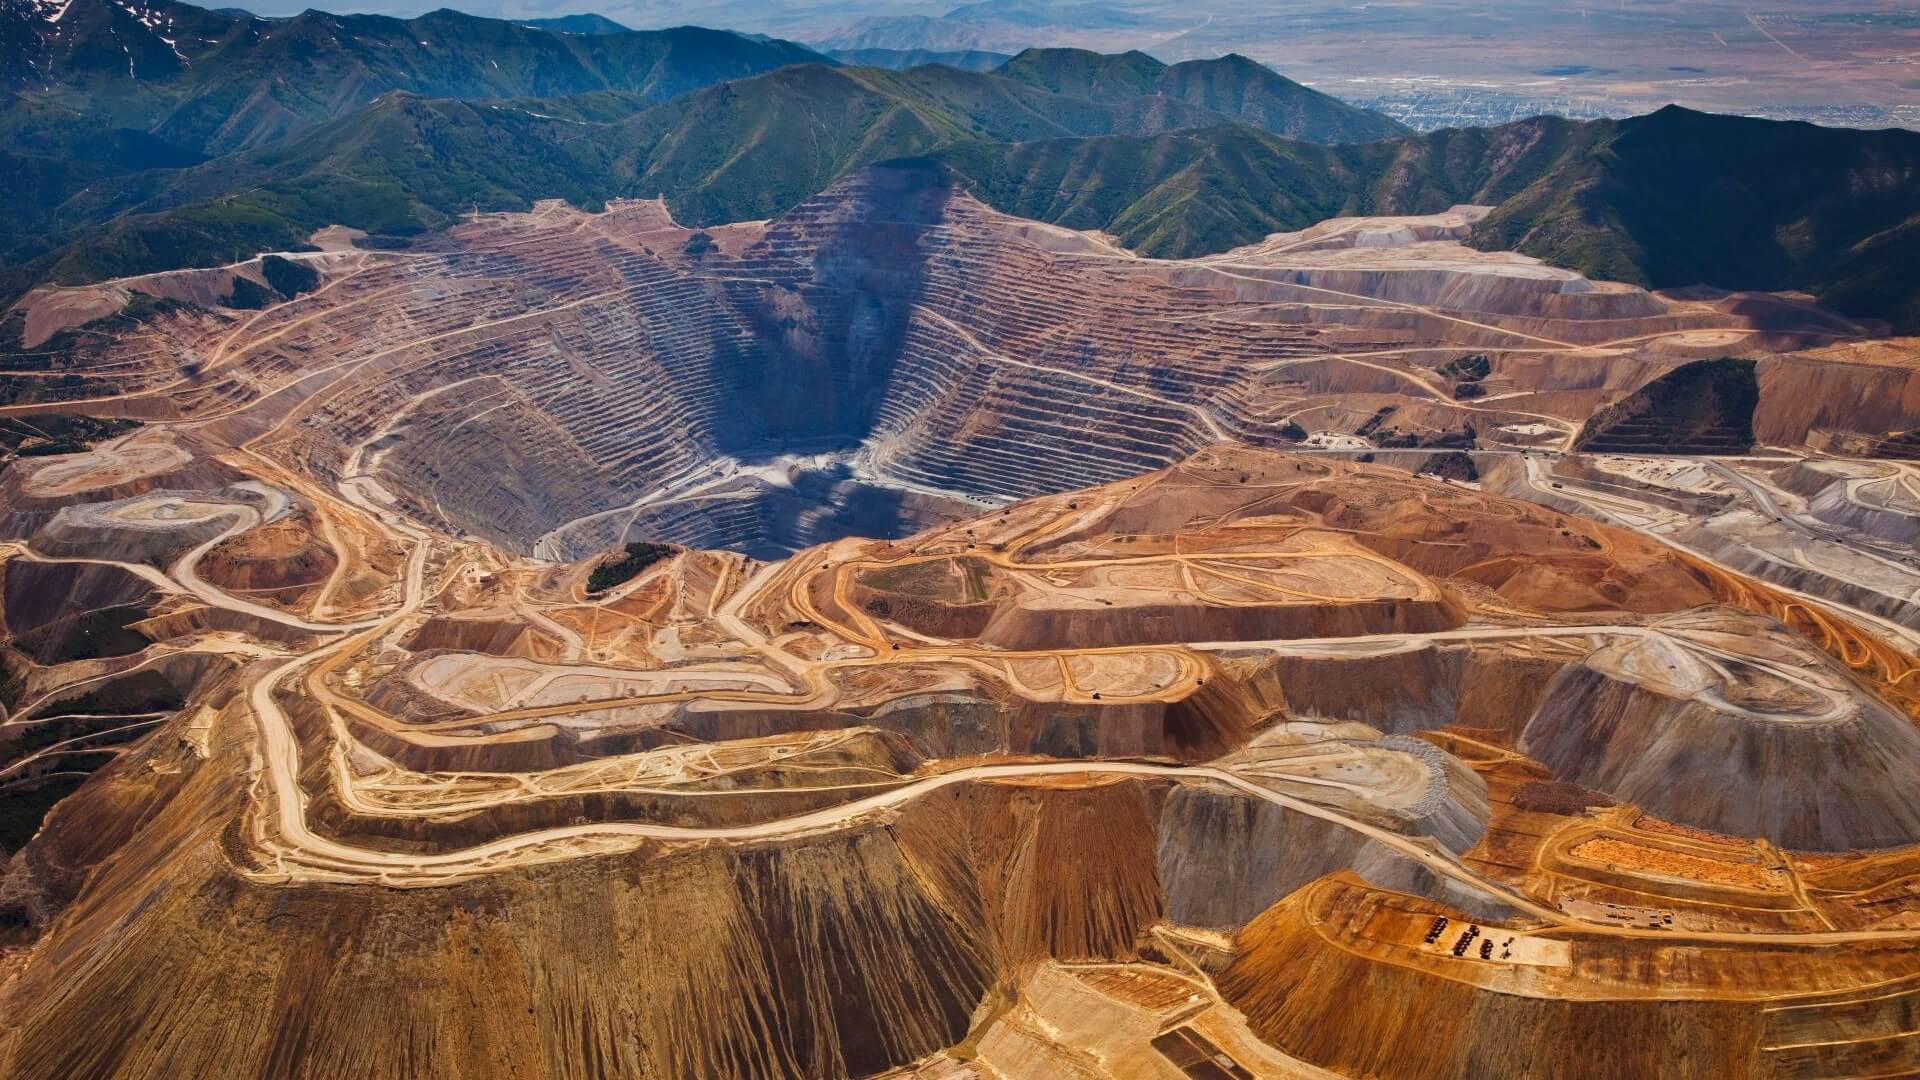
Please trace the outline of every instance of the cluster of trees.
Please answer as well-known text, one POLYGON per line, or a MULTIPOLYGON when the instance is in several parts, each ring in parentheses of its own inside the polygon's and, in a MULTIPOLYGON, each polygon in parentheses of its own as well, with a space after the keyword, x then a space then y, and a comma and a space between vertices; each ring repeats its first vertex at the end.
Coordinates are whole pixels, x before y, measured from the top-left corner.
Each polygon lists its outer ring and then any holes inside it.
POLYGON ((224 302, 228 307, 247 310, 263 308, 277 300, 291 299, 316 287, 320 276, 316 270, 302 262, 293 261, 276 254, 268 254, 261 259, 261 271, 267 282, 266 287, 240 274, 234 277, 231 291, 224 302))
POLYGON ((589 575, 587 586, 589 592, 602 592, 630 580, 649 567, 676 554, 680 549, 672 545, 647 542, 633 542, 625 545, 623 557, 599 565, 589 575))

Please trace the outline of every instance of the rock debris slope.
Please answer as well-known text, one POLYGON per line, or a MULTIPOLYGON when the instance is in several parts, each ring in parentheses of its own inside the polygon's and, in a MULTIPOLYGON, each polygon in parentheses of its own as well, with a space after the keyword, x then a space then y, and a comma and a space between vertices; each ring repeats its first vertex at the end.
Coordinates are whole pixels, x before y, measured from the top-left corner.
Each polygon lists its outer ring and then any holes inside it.
POLYGON ((1171 1075, 1197 1050, 1242 1074, 1460 1075, 1738 1075, 1920 1065, 1920 1043, 1860 1000, 1889 992, 1897 1013, 1920 969, 1913 894, 1920 825, 1908 815, 1920 740, 1886 695, 1908 679, 1774 622, 1759 590, 1637 534, 1381 465, 1217 444, 1152 473, 1020 502, 897 540, 836 539, 775 563, 677 548, 588 594, 597 560, 556 566, 411 524, 346 475, 337 491, 257 456, 146 428, 67 461, 26 461, 7 474, 5 769, 48 761, 33 723, 51 717, 75 731, 126 703, 59 704, 155 672, 174 696, 137 703, 145 734, 91 749, 103 760, 9 858, 0 905, 12 943, 0 1067, 6 1076, 340 1075, 856 1077, 913 1067, 956 1076, 1052 1075, 1097 1051, 1123 1075, 1171 1075), (131 610, 111 648, 51 650, 55 609, 131 610), (71 493, 67 525, 21 509, 56 479, 71 493), (1444 1015, 1480 1018, 1439 1040, 1426 1031, 1444 1015), (49 553, 92 536, 103 557, 49 553))
POLYGON ((1463 246, 1487 210, 1335 221, 1202 260, 1144 260, 1103 238, 995 214, 924 161, 862 170, 775 220, 688 231, 655 202, 482 216, 398 250, 320 234, 306 291, 236 309, 264 263, 35 293, 9 320, 23 337, 0 409, 0 1017, 0 1076, 1156 1076, 1838 1076, 1920 1071, 1912 1017, 1920 989, 1920 663, 1909 626, 1916 475, 1896 457, 1835 459, 1822 450, 1897 445, 1911 348, 1792 296, 1650 293, 1463 246))
MULTIPOLYGON (((435 526, 548 557, 580 557, 631 537, 776 555, 847 533, 898 535, 994 502, 1110 480, 1164 465, 1222 438, 1282 447, 1319 433, 1362 446, 1558 446, 1567 443, 1593 411, 1689 359, 1817 345, 1859 329, 1816 309, 1763 297, 1687 301, 1590 281, 1516 256, 1472 252, 1458 243, 1482 212, 1467 208, 1433 218, 1338 221, 1221 256, 1176 262, 1134 258, 1099 239, 990 212, 931 165, 865 169, 772 222, 688 233, 646 202, 591 216, 559 207, 485 218, 404 254, 336 253, 313 259, 329 282, 314 293, 258 313, 177 311, 153 321, 156 332, 85 349, 72 378, 15 399, 19 416, 69 405, 151 419, 193 418, 218 440, 243 439, 303 472, 378 484, 400 509, 435 526), (1485 363, 1475 399, 1458 393, 1455 360, 1485 363)), ((61 311, 96 311, 70 290, 27 303, 27 323, 51 334, 61 311)), ((184 286, 162 274, 136 286, 167 297, 184 286)))

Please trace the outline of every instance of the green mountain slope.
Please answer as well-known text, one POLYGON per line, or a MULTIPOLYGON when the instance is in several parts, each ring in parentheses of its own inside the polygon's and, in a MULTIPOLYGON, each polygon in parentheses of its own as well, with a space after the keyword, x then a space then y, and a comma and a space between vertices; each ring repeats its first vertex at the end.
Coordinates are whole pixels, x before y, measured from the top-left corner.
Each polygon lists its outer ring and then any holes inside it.
POLYGON ((1517 250, 1593 276, 1662 288, 1708 285, 1734 289, 1805 290, 1847 313, 1886 319, 1900 330, 1920 330, 1920 134, 1896 130, 1868 132, 1669 110, 1628 120, 1580 122, 1543 118, 1487 129, 1454 130, 1366 145, 1313 147, 1226 128, 1149 137, 1101 137, 1015 146, 963 146, 941 155, 997 206, 1061 223, 1106 229, 1146 253, 1173 256, 1217 251, 1332 215, 1429 213, 1460 202, 1493 205, 1496 211, 1475 229, 1471 242, 1484 249, 1517 250))
POLYGON ((1067 95, 1096 100, 1111 100, 1154 93, 1167 65, 1142 52, 1132 51, 1120 54, 1103 54, 1087 50, 1066 48, 1027 49, 1014 57, 995 72, 1004 77, 1067 95))
POLYGON ((584 13, 552 17, 515 20, 519 25, 562 33, 583 34, 610 34, 630 32, 630 28, 604 16, 594 13, 584 13))
POLYGON ((142 171, 180 168, 198 163, 203 157, 139 130, 98 128, 84 114, 46 102, 23 100, 0 112, 0 189, 7 193, 4 210, 0 210, 0 262, 8 252, 36 253, 57 226, 57 207, 95 184, 142 171))
POLYGON ((715 87, 643 113, 617 126, 616 142, 631 148, 621 155, 613 182, 638 195, 666 195, 675 214, 692 224, 771 217, 819 190, 850 169, 887 158, 924 152, 956 134, 945 115, 877 89, 872 79, 837 69, 807 66, 715 87))
MULTIPOLYGON (((0 187, 0 273, 13 291, 50 265, 109 267, 144 243, 64 256, 57 249, 121 216, 167 212, 267 180, 287 180, 287 144, 331 121, 350 118, 381 95, 397 90, 428 97, 466 99, 590 94, 598 119, 615 119, 696 89, 796 63, 828 62, 801 46, 697 28, 647 32, 562 33, 441 11, 410 20, 307 12, 285 20, 158 0, 0 0, 0 187), (211 159, 220 163, 186 173, 170 172, 211 159)), ((175 222, 121 222, 115 231, 164 234, 152 253, 203 261, 263 231, 252 193, 225 212, 206 207, 191 230, 175 222)), ((329 201, 376 220, 386 213, 381 199, 361 208, 366 192, 351 183, 329 201)), ((545 162, 528 161, 524 175, 547 176, 545 162)), ((343 138, 351 124, 321 138, 343 138)))
POLYGON ((1014 146, 976 144, 943 149, 940 158, 973 183, 981 198, 1011 212, 1076 227, 1104 229, 1145 255, 1180 257, 1216 252, 1339 215, 1433 213, 1463 202, 1501 202, 1588 143, 1597 128, 1545 117, 1492 129, 1440 132, 1430 136, 1355 146, 1326 146, 1283 139, 1242 125, 1173 132, 1151 137, 1114 137, 1048 141, 1014 146))
POLYGON ((337 222, 379 233, 409 233, 449 225, 466 208, 527 207, 534 198, 557 197, 594 207, 608 192, 615 148, 608 138, 580 138, 580 125, 498 105, 427 99, 392 93, 359 112, 272 148, 165 173, 143 173, 108 188, 126 206, 105 225, 78 232, 68 244, 25 266, 29 280, 84 281, 213 262, 296 243, 321 224, 337 222))
MULTIPOLYGON (((1864 297, 1884 289, 1890 260, 1914 258, 1913 223, 1920 210, 1920 135, 1902 131, 1865 132, 1706 114, 1672 107, 1610 125, 1588 153, 1568 154, 1498 209, 1476 235, 1487 246, 1511 247, 1620 280, 1660 287, 1707 283, 1766 289, 1803 288, 1864 297)), ((1909 290, 1918 268, 1910 264, 1904 277, 1909 290)))
POLYGON ((55 264, 61 279, 94 272, 108 260, 152 248, 136 265, 148 270, 172 248, 129 241, 147 233, 181 239, 175 218, 244 218, 287 239, 333 221, 382 232, 438 227, 469 207, 519 209, 536 197, 562 197, 589 204, 604 197, 664 195, 683 221, 706 224, 776 215, 858 166, 966 142, 1004 143, 1121 131, 1149 131, 1216 122, 1218 118, 1170 101, 1146 110, 1066 98, 990 75, 931 65, 903 72, 800 64, 653 104, 636 91, 605 91, 554 99, 530 98, 464 103, 393 94, 354 114, 271 146, 172 171, 155 170, 98 183, 65 199, 58 214, 70 243, 111 221, 107 232, 55 264))
POLYGON ((1246 123, 1284 137, 1319 143, 1363 142, 1409 135, 1409 129, 1384 115, 1353 106, 1288 79, 1254 61, 1239 55, 1167 65, 1139 51, 1109 56, 1078 49, 1028 49, 997 69, 1002 76, 1069 96, 1110 103, 1141 97, 1163 97, 1246 123))
POLYGON ((616 141, 632 149, 621 155, 616 182, 629 194, 664 195, 677 216, 695 225, 772 216, 815 193, 850 169, 889 158, 920 155, 944 146, 981 142, 1005 146, 1033 140, 1122 132, 1153 132, 1218 122, 1218 117, 1172 102, 1106 105, 1059 95, 996 76, 934 65, 904 71, 798 66, 717 86, 646 111, 622 123, 616 141))
POLYGON ((1227 126, 1146 137, 1062 139, 1014 145, 975 143, 944 149, 937 157, 964 178, 981 199, 1007 212, 1073 227, 1109 231, 1141 253, 1154 256, 1181 256, 1220 250, 1275 231, 1295 229, 1341 212, 1350 204, 1353 184, 1337 157, 1312 144, 1289 142, 1245 126, 1227 126))

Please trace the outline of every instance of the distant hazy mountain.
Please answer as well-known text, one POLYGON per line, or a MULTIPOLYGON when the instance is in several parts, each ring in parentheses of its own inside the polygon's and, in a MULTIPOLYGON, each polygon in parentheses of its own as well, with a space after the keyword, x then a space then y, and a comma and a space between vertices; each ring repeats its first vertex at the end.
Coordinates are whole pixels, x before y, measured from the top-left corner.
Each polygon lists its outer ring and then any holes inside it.
POLYGON ((860 20, 817 45, 824 49, 859 49, 880 48, 904 51, 1012 51, 1062 40, 1064 36, 1084 32, 1173 30, 1202 21, 1197 16, 1190 21, 1142 15, 1101 3, 1040 0, 987 0, 955 7, 941 16, 876 16, 860 20))
POLYGON ((1288 79, 1254 61, 1238 55, 1166 65, 1140 51, 1108 56, 1079 49, 1036 49, 1024 51, 998 70, 999 75, 1069 96, 1112 103, 1145 96, 1163 96, 1246 122, 1282 136, 1316 142, 1358 142, 1409 134, 1409 129, 1384 115, 1347 104, 1288 79))
POLYGON ((1079 29, 1119 29, 1154 25, 1160 21, 1119 9, 1112 5, 1081 0, 1077 2, 1053 2, 1049 0, 983 0, 955 7, 943 17, 952 21, 978 23, 1003 23, 1034 27, 1061 26, 1079 29))
POLYGON ((1010 54, 979 50, 939 51, 922 49, 904 50, 874 48, 866 49, 828 50, 827 55, 845 64, 901 70, 931 64, 938 64, 973 71, 992 71, 1013 58, 1010 54))
POLYGON ((987 34, 977 27, 929 16, 899 16, 862 19, 831 37, 809 43, 824 51, 882 49, 895 52, 926 51, 945 52, 981 50, 987 43, 1000 44, 995 35, 987 34))
POLYGON ((554 17, 517 20, 518 25, 562 33, 599 35, 631 32, 629 28, 602 15, 591 13, 582 13, 554 17))

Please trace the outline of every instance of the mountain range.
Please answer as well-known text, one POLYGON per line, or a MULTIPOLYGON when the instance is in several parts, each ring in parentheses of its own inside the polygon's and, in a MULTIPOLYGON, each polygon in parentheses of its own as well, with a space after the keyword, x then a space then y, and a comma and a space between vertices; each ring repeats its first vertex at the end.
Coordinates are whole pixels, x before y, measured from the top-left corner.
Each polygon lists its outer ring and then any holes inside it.
POLYGON ((140 129, 182 148, 212 156, 257 147, 350 112, 392 90, 461 99, 526 95, 554 96, 604 89, 626 90, 657 101, 719 81, 825 58, 799 45, 698 28, 593 34, 561 33, 442 9, 412 20, 308 11, 288 19, 264 19, 231 10, 212 11, 166 0, 5 0, 0 39, 13 43, 1 66, 16 90, 115 127, 140 129))
POLYGON ((663 197, 679 219, 696 226, 777 215, 851 170, 890 159, 926 158, 1006 212, 1109 233, 1144 254, 1174 258, 1215 252, 1342 214, 1430 213, 1461 202, 1495 206, 1471 237, 1477 246, 1521 251, 1599 277, 1646 285, 1806 290, 1849 312, 1920 326, 1914 238, 1920 227, 1920 134, 1836 130, 1667 109, 1638 119, 1577 122, 1550 118, 1416 136, 1386 117, 1336 101, 1240 56, 1168 65, 1143 54, 1031 49, 982 72, 933 62, 900 68, 846 64, 794 44, 694 28, 652 32, 550 30, 440 11, 414 20, 310 13, 275 21, 170 2, 0 0, 10 5, 4 40, 36 75, 8 92, 0 175, 19 196, 0 212, 1 297, 43 281, 78 282, 201 263, 299 243, 313 228, 336 223, 394 235, 446 226, 468 209, 518 209, 547 196, 594 208, 610 197, 663 197))
POLYGON ((552 17, 516 20, 519 25, 562 33, 603 35, 631 32, 631 28, 599 14, 589 13, 578 13, 552 17))

